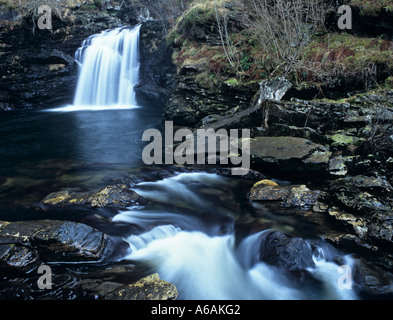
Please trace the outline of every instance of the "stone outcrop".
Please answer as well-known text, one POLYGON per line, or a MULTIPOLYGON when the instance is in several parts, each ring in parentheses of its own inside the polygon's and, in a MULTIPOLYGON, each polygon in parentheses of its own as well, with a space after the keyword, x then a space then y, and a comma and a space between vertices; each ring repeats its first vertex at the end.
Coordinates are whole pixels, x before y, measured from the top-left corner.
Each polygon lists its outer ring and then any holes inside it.
POLYGON ((224 83, 221 88, 217 89, 208 84, 201 86, 195 79, 199 73, 198 66, 187 65, 182 67, 178 72, 175 78, 176 82, 175 88, 163 110, 163 116, 165 120, 173 121, 175 125, 180 125, 184 126, 195 127, 202 124, 202 119, 213 114, 223 115, 234 108, 244 109, 250 106, 250 101, 255 93, 255 88, 245 86, 243 87, 234 88, 224 83))

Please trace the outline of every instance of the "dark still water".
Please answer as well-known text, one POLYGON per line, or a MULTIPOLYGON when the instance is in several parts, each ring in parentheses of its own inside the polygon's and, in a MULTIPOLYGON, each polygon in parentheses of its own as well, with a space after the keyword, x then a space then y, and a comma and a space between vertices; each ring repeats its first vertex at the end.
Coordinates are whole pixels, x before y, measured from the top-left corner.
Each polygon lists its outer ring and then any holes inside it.
POLYGON ((66 159, 91 163, 112 164, 125 164, 139 166, 142 162, 142 133, 146 128, 155 127, 160 123, 160 113, 153 108, 144 107, 126 110, 114 110, 67 112, 29 111, 14 111, 1 114, 0 138, 1 172, 9 170, 11 166, 20 167, 24 162, 44 161, 54 159, 66 159))
POLYGON ((141 155, 143 147, 142 134, 145 129, 151 127, 160 128, 160 107, 152 106, 122 110, 82 111, 74 112, 22 111, 4 112, 0 118, 0 186, 1 190, 0 203, 12 199, 12 192, 20 193, 22 188, 30 188, 30 192, 36 193, 40 190, 34 190, 34 186, 44 188, 43 182, 48 186, 58 187, 65 184, 67 186, 74 181, 75 185, 81 184, 88 187, 107 182, 106 178, 112 179, 130 169, 139 167, 143 164, 141 155))

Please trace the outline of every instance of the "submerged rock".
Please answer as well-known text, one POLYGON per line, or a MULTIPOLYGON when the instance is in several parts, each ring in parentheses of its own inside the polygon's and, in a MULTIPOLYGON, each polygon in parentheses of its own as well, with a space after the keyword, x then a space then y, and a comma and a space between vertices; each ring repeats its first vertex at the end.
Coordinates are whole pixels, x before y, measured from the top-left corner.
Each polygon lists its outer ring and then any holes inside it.
POLYGON ((364 259, 360 259, 356 264, 353 273, 353 277, 354 281, 359 288, 362 293, 369 295, 366 298, 378 296, 389 295, 393 294, 393 275, 382 268, 374 264, 369 262, 364 259))

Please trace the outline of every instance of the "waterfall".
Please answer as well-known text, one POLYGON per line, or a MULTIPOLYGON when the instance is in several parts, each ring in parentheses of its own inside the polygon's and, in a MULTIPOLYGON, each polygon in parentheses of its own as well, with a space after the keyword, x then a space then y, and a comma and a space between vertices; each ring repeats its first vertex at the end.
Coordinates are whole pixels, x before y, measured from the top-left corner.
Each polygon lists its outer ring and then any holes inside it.
POLYGON ((99 34, 93 35, 83 41, 82 46, 75 52, 75 57, 80 66, 79 75, 73 105, 64 106, 59 108, 47 109, 47 111, 62 112, 89 110, 124 109, 129 109, 138 108, 134 88, 138 84, 139 76, 139 37, 141 24, 133 28, 127 27, 122 27, 110 30, 106 30, 99 34))
POLYGON ((139 74, 139 64, 138 49, 140 25, 132 29, 128 28, 119 28, 105 31, 100 34, 92 36, 85 40, 80 48, 76 51, 76 60, 80 63, 81 67, 73 106, 136 106, 134 87, 138 82, 139 74))

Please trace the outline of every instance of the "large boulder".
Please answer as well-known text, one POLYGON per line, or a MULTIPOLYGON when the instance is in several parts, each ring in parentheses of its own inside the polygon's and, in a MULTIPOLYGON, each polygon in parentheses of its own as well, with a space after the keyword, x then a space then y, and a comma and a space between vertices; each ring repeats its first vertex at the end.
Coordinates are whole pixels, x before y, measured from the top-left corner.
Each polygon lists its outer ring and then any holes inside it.
POLYGON ((288 236, 279 231, 268 232, 262 239, 259 256, 260 260, 269 264, 283 269, 293 274, 303 276, 307 271, 307 269, 315 266, 313 259, 313 252, 311 247, 304 239, 295 237, 288 236))
POLYGON ((322 175, 328 174, 329 168, 329 161, 331 153, 322 145, 317 144, 307 139, 295 137, 269 137, 261 136, 250 139, 250 154, 252 162, 255 166, 262 169, 274 168, 278 172, 285 173, 291 175, 297 175, 301 174, 304 177, 309 176, 311 179, 315 173, 322 175))

